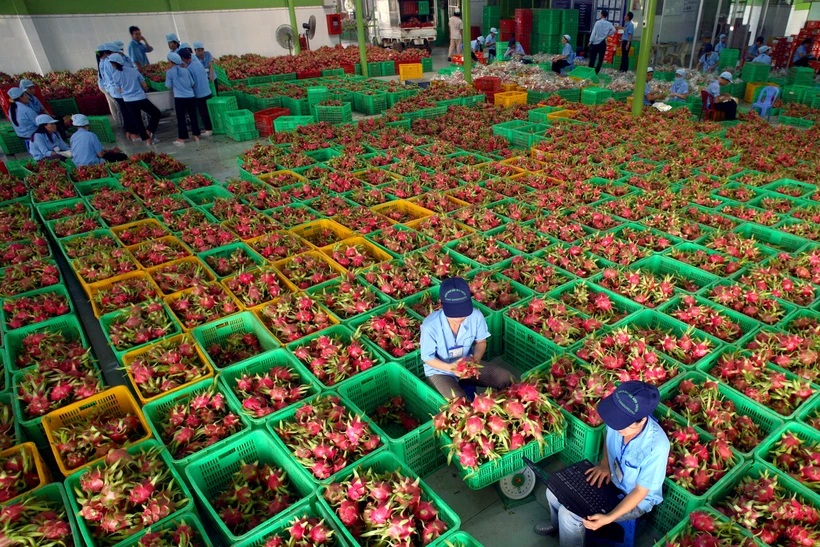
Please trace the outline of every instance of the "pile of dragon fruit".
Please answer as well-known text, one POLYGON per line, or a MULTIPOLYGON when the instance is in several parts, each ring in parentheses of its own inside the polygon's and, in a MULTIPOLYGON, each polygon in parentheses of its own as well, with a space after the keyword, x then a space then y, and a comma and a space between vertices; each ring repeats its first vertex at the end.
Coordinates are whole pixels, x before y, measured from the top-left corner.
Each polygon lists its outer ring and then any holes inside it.
MULTIPOLYGON (((333 76, 323 109, 365 98, 384 114, 349 124, 312 123, 250 145, 238 158, 239 177, 220 182, 154 150, 101 166, 76 168, 56 162, 9 162, 0 180, 0 319, 4 357, 0 367, 0 469, 6 478, 0 490, 0 537, 12 546, 31 536, 44 545, 60 544, 75 526, 98 547, 130 540, 145 547, 206 546, 213 526, 261 545, 446 545, 456 530, 444 501, 428 494, 425 479, 442 462, 453 463, 468 488, 484 488, 502 478, 501 468, 552 456, 597 461, 605 428, 596 404, 626 380, 656 384, 663 396, 656 416, 671 442, 662 504, 645 517, 663 536, 660 546, 820 545, 820 163, 816 148, 819 129, 770 124, 751 112, 734 123, 693 120, 688 107, 643 113, 637 124, 623 104, 583 105, 553 94, 541 104, 504 107, 480 102, 480 90, 448 81, 424 90, 333 76), (426 317, 440 308, 439 285, 454 275, 466 279, 490 332, 486 355, 515 371, 513 385, 417 412, 418 399, 435 391, 424 379, 419 330, 426 317), (219 492, 204 494, 185 479, 189 464, 216 460, 251 429, 270 438, 282 465, 247 455, 219 492), (89 330, 85 299, 110 347, 101 349, 89 330), (109 386, 125 382, 135 395, 125 399, 109 386), (61 467, 42 473, 50 451, 61 467), (304 496, 301 480, 318 485, 315 494, 304 496), (372 381, 390 363, 390 382, 372 381), (407 467, 381 465, 391 453, 407 467)), ((322 50, 295 63, 252 56, 226 59, 230 75, 263 78, 290 68, 304 74, 349 58, 350 50, 322 50)), ((286 109, 309 104, 304 85, 277 81, 244 84, 234 92, 258 101, 280 97, 286 109)), ((464 357, 453 368, 463 383, 481 380, 483 363, 464 357)), ((403 62, 418 56, 371 51, 374 63, 403 62)), ((792 114, 816 117, 808 108, 790 108, 792 114)))

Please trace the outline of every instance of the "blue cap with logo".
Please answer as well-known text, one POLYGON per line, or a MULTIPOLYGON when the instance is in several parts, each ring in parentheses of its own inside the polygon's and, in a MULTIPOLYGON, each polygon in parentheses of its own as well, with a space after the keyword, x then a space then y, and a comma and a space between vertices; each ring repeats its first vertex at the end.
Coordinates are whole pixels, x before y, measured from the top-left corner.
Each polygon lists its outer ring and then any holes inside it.
POLYGON ((605 424, 616 431, 625 429, 640 420, 651 415, 658 406, 660 399, 660 394, 658 388, 645 382, 637 381, 628 381, 619 385, 612 394, 602 400, 597 407, 597 411, 605 424))
POLYGON ((473 311, 473 307, 469 285, 464 279, 457 277, 445 279, 441 284, 439 290, 439 296, 445 316, 451 318, 461 318, 470 316, 473 311))

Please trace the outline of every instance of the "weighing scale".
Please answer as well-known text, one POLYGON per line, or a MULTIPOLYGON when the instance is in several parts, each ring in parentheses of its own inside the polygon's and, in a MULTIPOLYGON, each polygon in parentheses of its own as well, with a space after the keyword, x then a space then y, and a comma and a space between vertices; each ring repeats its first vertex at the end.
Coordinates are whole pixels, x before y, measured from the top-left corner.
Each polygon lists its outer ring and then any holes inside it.
POLYGON ((495 485, 505 509, 509 509, 520 506, 535 500, 535 496, 533 495, 537 482, 534 472, 526 466, 520 470, 501 479, 495 485))

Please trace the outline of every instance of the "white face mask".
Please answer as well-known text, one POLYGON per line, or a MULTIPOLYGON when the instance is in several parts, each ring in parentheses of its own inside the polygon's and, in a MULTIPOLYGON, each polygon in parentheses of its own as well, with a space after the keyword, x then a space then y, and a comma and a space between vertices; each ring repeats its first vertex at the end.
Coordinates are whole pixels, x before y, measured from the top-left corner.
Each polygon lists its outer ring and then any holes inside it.
POLYGON ((683 77, 681 76, 676 76, 676 78, 675 78, 678 83, 679 81, 679 83, 683 81, 683 77))

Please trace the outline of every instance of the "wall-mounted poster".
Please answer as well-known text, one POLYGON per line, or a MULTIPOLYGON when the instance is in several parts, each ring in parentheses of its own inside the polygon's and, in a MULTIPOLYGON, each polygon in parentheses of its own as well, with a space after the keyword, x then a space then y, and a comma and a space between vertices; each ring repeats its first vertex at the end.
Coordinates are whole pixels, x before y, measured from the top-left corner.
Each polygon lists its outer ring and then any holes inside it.
POLYGON ((595 7, 594 0, 573 0, 573 7, 579 11, 579 32, 591 32, 595 19, 595 7))

